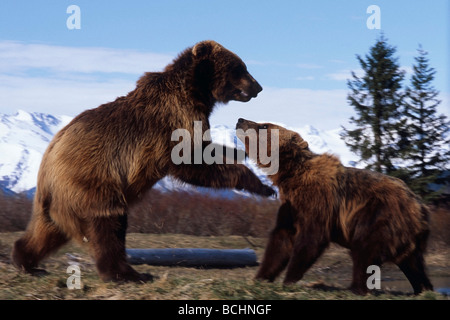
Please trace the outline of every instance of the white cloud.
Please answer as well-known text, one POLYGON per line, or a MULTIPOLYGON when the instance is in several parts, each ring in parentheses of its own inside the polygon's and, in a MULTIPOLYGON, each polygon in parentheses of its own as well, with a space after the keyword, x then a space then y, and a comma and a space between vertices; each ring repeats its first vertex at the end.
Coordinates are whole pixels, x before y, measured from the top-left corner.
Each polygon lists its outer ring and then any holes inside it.
POLYGON ((346 80, 351 78, 351 73, 347 71, 341 71, 343 72, 331 73, 326 75, 327 78, 332 80, 341 81, 346 81, 346 80))
MULTIPOLYGON (((19 109, 36 112, 45 112, 53 114, 74 116, 87 109, 92 108, 126 94, 135 88, 135 82, 144 71, 160 70, 172 60, 171 56, 138 51, 101 48, 75 48, 13 42, 0 42, 0 113, 14 113, 19 109)), ((319 90, 296 88, 282 88, 266 87, 263 82, 264 90, 254 99, 247 103, 233 102, 226 106, 218 106, 211 119, 211 124, 223 124, 234 126, 239 117, 257 121, 267 121, 284 123, 289 126, 296 127, 309 124, 321 130, 335 129, 348 124, 348 119, 354 114, 354 110, 347 103, 348 90, 319 90)), ((351 78, 350 70, 342 70, 328 74, 327 78, 341 81, 351 78)), ((445 100, 440 107, 445 108, 450 100, 444 93, 445 100)), ((306 76, 300 80, 313 80, 318 77, 306 76)), ((359 76, 361 70, 355 70, 359 76)))
MULTIPOLYGON (((340 70, 334 73, 330 73, 326 74, 326 77, 331 80, 341 81, 345 81, 349 79, 352 79, 352 72, 354 72, 359 78, 363 77, 365 73, 363 69, 359 68, 358 69, 352 70, 340 70)), ((399 70, 404 71, 406 76, 409 76, 413 74, 413 68, 408 66, 401 66, 399 70)))
POLYGON ((44 112, 59 115, 69 115, 73 116, 85 110, 113 100, 119 96, 124 95, 135 87, 134 81, 128 81, 118 78, 105 81, 98 81, 94 78, 70 79, 35 77, 28 77, 0 75, 0 109, 2 113, 13 113, 20 108, 32 112, 44 112))
POLYGON ((134 88, 136 80, 146 71, 160 71, 174 59, 171 55, 129 50, 91 47, 87 48, 67 47, 42 44, 27 44, 19 42, 1 41, 0 46, 0 107, 2 112, 13 113, 18 109, 61 114, 75 115, 86 109, 95 107, 125 94, 134 88))
POLYGON ((354 113, 353 108, 347 104, 347 90, 320 90, 289 88, 275 88, 265 87, 258 97, 246 103, 236 102, 231 102, 226 106, 218 106, 211 118, 211 124, 223 124, 234 126, 238 118, 242 117, 254 121, 261 122, 265 121, 282 123, 291 127, 297 127, 309 124, 321 130, 329 130, 338 128, 342 125, 348 125, 348 120, 354 113))
POLYGON ((55 46, 42 44, 26 44, 19 42, 4 41, 0 43, 0 72, 25 72, 31 69, 44 69, 55 72, 95 73, 93 72, 113 73, 140 74, 144 71, 158 71, 164 68, 173 58, 173 56, 162 54, 129 50, 91 47, 86 48, 55 46))
MULTIPOLYGON (((135 87, 135 82, 144 71, 161 70, 172 60, 172 56, 138 51, 101 48, 77 48, 5 41, 0 43, 0 107, 2 112, 13 113, 18 109, 74 116, 86 109, 92 108, 126 94, 135 87)), ((233 125, 240 116, 258 120, 263 115, 268 119, 287 123, 296 126, 300 124, 312 124, 320 128, 335 128, 340 125, 336 117, 329 118, 330 114, 341 112, 346 105, 346 91, 334 90, 329 91, 323 90, 289 89, 266 88, 259 97, 246 104, 236 102, 224 107, 219 106, 213 117, 216 123, 233 125)), ((322 66, 310 64, 299 64, 301 68, 317 69, 322 66)), ((313 77, 307 76, 302 79, 312 81, 313 77)))
POLYGON ((401 69, 400 70, 404 71, 405 72, 405 76, 408 77, 414 74, 414 72, 413 67, 407 66, 403 66, 399 68, 401 69))
POLYGON ((331 80, 341 81, 345 81, 349 79, 352 79, 352 72, 353 72, 357 75, 355 76, 361 77, 364 75, 364 71, 361 69, 357 69, 355 70, 341 70, 337 72, 333 73, 326 74, 326 77, 331 80))
POLYGON ((303 64, 299 64, 295 65, 299 68, 304 69, 320 69, 325 67, 320 65, 308 63, 301 63, 303 64))

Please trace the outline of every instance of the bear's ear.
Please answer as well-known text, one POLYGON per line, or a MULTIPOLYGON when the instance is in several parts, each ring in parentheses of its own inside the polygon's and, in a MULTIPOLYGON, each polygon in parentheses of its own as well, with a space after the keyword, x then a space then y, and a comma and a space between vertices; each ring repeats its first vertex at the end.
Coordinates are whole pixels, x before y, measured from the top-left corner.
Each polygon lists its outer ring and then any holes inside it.
POLYGON ((308 146, 308 142, 303 140, 300 144, 300 147, 303 149, 308 149, 309 145, 308 146))
POLYGON ((193 47, 192 52, 193 56, 198 59, 207 57, 212 53, 219 49, 220 45, 216 42, 211 40, 207 41, 203 41, 198 43, 193 47))
POLYGON ((308 148, 309 147, 308 142, 302 139, 299 134, 296 133, 292 135, 291 139, 291 143, 295 145, 301 149, 303 150, 308 148))

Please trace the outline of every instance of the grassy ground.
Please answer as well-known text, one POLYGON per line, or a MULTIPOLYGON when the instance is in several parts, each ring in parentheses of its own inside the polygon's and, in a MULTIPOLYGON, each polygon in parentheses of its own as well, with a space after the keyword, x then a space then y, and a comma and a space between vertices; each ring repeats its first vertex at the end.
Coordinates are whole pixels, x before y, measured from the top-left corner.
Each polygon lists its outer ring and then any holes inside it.
MULTIPOLYGON (((0 233, 0 299, 5 300, 37 299, 58 300, 81 299, 149 299, 153 300, 206 299, 236 300, 253 299, 371 299, 448 299, 448 297, 436 292, 425 292, 418 296, 411 295, 412 290, 408 286, 404 288, 396 287, 394 280, 405 280, 403 274, 393 265, 386 264, 381 270, 382 276, 382 288, 362 297, 352 294, 347 288, 351 279, 351 261, 346 250, 332 245, 298 284, 284 288, 279 278, 275 283, 260 282, 252 280, 258 267, 253 267, 230 269, 204 269, 173 267, 160 267, 144 265, 134 266, 140 272, 150 273, 155 276, 154 282, 142 284, 128 283, 119 285, 114 283, 103 283, 98 277, 91 259, 83 248, 75 244, 70 244, 61 249, 58 253, 43 262, 43 266, 50 274, 40 277, 34 277, 17 272, 11 264, 9 258, 12 245, 22 232, 0 233), (66 281, 69 276, 66 272, 69 263, 68 252, 81 264, 82 288, 79 290, 69 290, 66 285, 66 281)), ((255 250, 259 260, 263 254, 266 239, 239 236, 205 237, 171 234, 130 234, 127 238, 128 248, 210 248, 225 249, 250 247, 255 250)), ((450 287, 450 249, 446 246, 431 248, 426 257, 429 275, 447 281, 450 287)))

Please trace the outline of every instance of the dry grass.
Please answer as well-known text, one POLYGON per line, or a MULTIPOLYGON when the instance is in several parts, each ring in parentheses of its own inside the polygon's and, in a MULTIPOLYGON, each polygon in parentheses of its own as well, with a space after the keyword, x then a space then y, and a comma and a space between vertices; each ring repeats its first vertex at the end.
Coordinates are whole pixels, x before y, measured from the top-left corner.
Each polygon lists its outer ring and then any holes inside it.
MULTIPOLYGON (((154 274, 155 282, 140 284, 127 283, 121 285, 100 282, 94 264, 84 248, 70 243, 42 264, 50 274, 39 278, 20 273, 11 265, 9 257, 13 243, 22 233, 10 231, 24 230, 31 212, 31 201, 24 197, 8 198, 0 197, 0 233, 0 267, 0 300, 42 299, 57 300, 82 299, 150 299, 154 300, 205 299, 280 299, 284 300, 295 299, 444 299, 448 298, 436 292, 427 292, 417 297, 411 294, 411 289, 396 266, 388 264, 382 268, 382 289, 363 297, 354 295, 347 290, 351 277, 351 261, 346 250, 333 245, 306 274, 298 284, 290 287, 283 287, 279 279, 274 283, 257 282, 253 280, 257 267, 230 269, 203 269, 172 267, 160 267, 144 265, 135 266, 138 271, 154 274), (66 253, 76 256, 82 268, 82 290, 70 290, 66 287, 68 260, 66 253), (396 287, 394 279, 404 283, 407 287, 396 287)), ((274 224, 279 201, 256 198, 225 199, 181 193, 163 193, 151 191, 142 202, 131 208, 127 246, 131 248, 207 248, 224 249, 249 247, 255 250, 258 258, 262 257, 268 234, 274 224)), ((431 278, 444 280, 444 287, 450 287, 450 209, 435 206, 431 218, 432 233, 426 260, 431 278)))
MULTIPOLYGON (((252 267, 229 269, 204 269, 177 267, 160 267, 145 265, 134 266, 139 271, 153 274, 155 278, 154 282, 142 284, 128 283, 118 285, 114 283, 104 283, 99 280, 92 261, 84 248, 74 244, 67 245, 56 254, 45 261, 42 266, 50 273, 42 277, 35 277, 20 273, 10 264, 9 255, 13 242, 20 236, 20 232, 14 233, 0 233, 0 300, 33 300, 37 299, 54 300, 90 299, 99 300, 198 300, 280 300, 303 299, 322 300, 326 299, 341 300, 351 300, 355 299, 374 300, 399 299, 403 300, 418 299, 447 299, 437 292, 426 292, 418 296, 412 295, 411 288, 400 288, 392 285, 392 280, 405 280, 396 266, 387 265, 382 268, 382 289, 365 296, 354 295, 347 288, 351 275, 351 262, 346 249, 332 245, 298 284, 287 287, 282 286, 281 281, 282 277, 274 283, 259 282, 253 280, 258 267, 252 267), (66 270, 70 262, 66 253, 76 257, 82 272, 81 276, 82 286, 80 290, 69 290, 66 285, 67 276, 66 270)), ((128 234, 127 241, 128 247, 143 248, 195 247, 223 249, 249 247, 249 241, 254 244, 254 248, 259 260, 263 253, 266 239, 262 238, 235 236, 204 237, 174 234, 128 234)), ((426 257, 430 275, 450 279, 450 264, 448 257, 450 249, 430 250, 426 257)))

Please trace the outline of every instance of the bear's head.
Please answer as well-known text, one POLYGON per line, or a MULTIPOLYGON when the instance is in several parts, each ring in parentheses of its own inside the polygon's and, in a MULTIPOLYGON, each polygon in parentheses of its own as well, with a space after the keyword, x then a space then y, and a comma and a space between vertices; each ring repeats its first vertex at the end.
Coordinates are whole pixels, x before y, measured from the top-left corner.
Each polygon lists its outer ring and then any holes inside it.
POLYGON ((240 118, 236 124, 237 134, 238 138, 244 143, 247 155, 256 162, 259 167, 264 168, 268 168, 267 157, 272 160, 270 164, 272 167, 275 160, 282 167, 288 163, 300 163, 310 158, 314 155, 309 149, 308 143, 296 132, 287 129, 281 126, 270 123, 258 123, 240 118))
POLYGON ((204 41, 196 44, 191 50, 194 68, 194 88, 201 88, 211 94, 215 101, 226 103, 232 100, 246 102, 255 97, 262 89, 258 82, 250 75, 244 62, 235 54, 214 41, 204 41))

